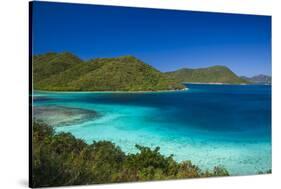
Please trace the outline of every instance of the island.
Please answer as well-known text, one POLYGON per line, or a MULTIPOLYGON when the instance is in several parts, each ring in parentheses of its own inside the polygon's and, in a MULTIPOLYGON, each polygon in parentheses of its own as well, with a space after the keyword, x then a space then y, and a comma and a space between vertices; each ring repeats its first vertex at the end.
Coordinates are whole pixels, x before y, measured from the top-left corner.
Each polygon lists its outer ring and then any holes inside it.
POLYGON ((122 91, 126 92, 163 91, 186 90, 186 86, 182 83, 199 83, 222 84, 249 84, 250 81, 242 77, 237 76, 235 73, 225 66, 218 65, 205 68, 192 69, 188 68, 184 68, 170 72, 162 72, 150 65, 133 56, 123 56, 112 58, 96 58, 85 61, 71 53, 67 52, 61 53, 49 53, 33 56, 32 64, 33 68, 33 90, 54 91, 122 91))
POLYGON ((256 75, 251 77, 241 76, 241 78, 248 81, 249 83, 254 84, 260 84, 267 85, 271 85, 272 81, 272 77, 268 75, 260 74, 258 75, 256 75))
POLYGON ((72 54, 67 52, 65 53, 50 53, 39 55, 33 57, 33 84, 35 90, 60 91, 151 91, 174 90, 181 90, 185 89, 185 86, 173 79, 168 78, 165 74, 138 59, 133 56, 123 56, 115 58, 100 58, 92 59, 88 61, 84 61, 72 54))
POLYGON ((238 76, 226 66, 217 65, 215 66, 214 66, 203 68, 194 69, 186 68, 179 69, 175 71, 171 72, 166 72, 165 74, 168 78, 177 80, 181 82, 192 83, 200 83, 221 84, 246 84, 250 83, 246 80, 238 76))

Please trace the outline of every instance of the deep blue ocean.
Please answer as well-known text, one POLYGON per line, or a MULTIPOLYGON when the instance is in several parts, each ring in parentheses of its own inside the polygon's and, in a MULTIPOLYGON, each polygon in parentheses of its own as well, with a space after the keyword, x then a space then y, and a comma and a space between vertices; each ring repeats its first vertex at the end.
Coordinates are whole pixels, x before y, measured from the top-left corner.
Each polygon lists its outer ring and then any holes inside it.
MULTIPOLYGON (((188 90, 184 91, 134 93, 102 92, 46 92, 38 91, 34 92, 34 106, 59 106, 96 111, 100 116, 86 119, 72 125, 61 125, 55 128, 57 132, 70 132, 75 136, 90 143, 94 140, 108 140, 113 142, 127 153, 136 153, 135 143, 153 148, 159 145, 161 154, 167 155, 174 154, 174 158, 178 161, 190 160, 204 170, 211 169, 217 165, 222 165, 233 175, 255 174, 260 171, 266 171, 271 169, 271 85, 218 85, 196 84, 186 84, 188 90)), ((61 119, 59 115, 53 119, 61 119)))

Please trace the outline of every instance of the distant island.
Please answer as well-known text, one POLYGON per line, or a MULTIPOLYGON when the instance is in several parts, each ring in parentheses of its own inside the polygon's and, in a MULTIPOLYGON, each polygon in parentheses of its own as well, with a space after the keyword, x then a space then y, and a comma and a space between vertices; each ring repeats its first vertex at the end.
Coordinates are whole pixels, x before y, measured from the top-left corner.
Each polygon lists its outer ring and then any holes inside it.
POLYGON ((238 84, 245 84, 249 83, 248 81, 244 79, 239 77, 233 72, 228 68, 225 66, 210 66, 212 67, 194 69, 184 68, 171 72, 166 72, 165 74, 168 78, 173 79, 175 79, 181 82, 200 83, 217 83, 238 84))
MULTIPOLYGON (((34 90, 56 91, 154 91, 183 90, 186 88, 182 83, 188 82, 193 83, 202 83, 239 84, 250 84, 256 81, 260 81, 261 77, 255 78, 240 77, 225 66, 213 66, 205 68, 192 69, 184 68, 171 72, 161 72, 155 68, 148 64, 147 64, 133 56, 124 56, 113 58, 98 58, 85 61, 71 53, 66 52, 62 53, 49 53, 33 56, 33 86, 34 90)), ((271 82, 271 78, 262 77, 267 83, 271 82)))
POLYGON ((272 77, 267 75, 260 74, 252 77, 241 76, 242 79, 246 80, 250 83, 255 84, 271 84, 272 82, 272 77))

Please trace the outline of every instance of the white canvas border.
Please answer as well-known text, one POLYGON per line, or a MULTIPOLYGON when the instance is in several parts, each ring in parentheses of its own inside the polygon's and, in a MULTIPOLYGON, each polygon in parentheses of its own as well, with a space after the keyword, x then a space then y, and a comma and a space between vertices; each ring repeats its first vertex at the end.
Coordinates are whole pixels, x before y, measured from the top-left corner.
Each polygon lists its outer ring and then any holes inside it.
MULTIPOLYGON (((1 59, 1 67, 0 80, 2 89, 1 92, 1 122, 0 143, 1 147, 0 164, 0 184, 1 188, 26 188, 28 180, 28 0, 8 0, 6 1, 1 1, 0 20, 1 27, 0 31, 1 59)), ((214 178, 165 181, 138 183, 80 186, 74 188, 103 188, 128 189, 134 188, 138 189, 149 188, 190 188, 194 189, 201 188, 228 188, 232 189, 243 188, 274 188, 280 184, 281 172, 280 162, 281 158, 280 148, 281 140, 279 133, 281 133, 280 106, 281 100, 281 59, 280 46, 281 42, 280 33, 280 14, 278 8, 278 1, 266 0, 67 0, 67 2, 72 2, 113 5, 140 7, 160 8, 203 11, 214 12, 223 12, 266 15, 273 15, 273 121, 273 175, 246 176, 236 177, 214 178)))

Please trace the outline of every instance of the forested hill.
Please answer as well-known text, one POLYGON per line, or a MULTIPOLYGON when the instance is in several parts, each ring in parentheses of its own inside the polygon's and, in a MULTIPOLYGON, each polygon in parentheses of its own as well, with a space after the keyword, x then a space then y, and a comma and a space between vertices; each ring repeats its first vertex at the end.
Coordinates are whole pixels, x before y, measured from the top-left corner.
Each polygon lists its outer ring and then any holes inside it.
POLYGON ((175 79, 181 82, 189 82, 208 83, 219 83, 240 84, 247 83, 249 82, 239 77, 233 72, 228 68, 225 66, 212 66, 210 67, 205 68, 191 69, 185 68, 174 71, 165 73, 169 79, 175 79))
POLYGON ((100 58, 84 61, 70 53, 46 53, 48 54, 37 55, 33 57, 33 82, 35 90, 66 91, 146 91, 169 90, 183 89, 185 87, 173 79, 169 78, 164 74, 151 66, 132 56, 125 56, 114 58, 100 58))
POLYGON ((171 90, 177 90, 185 88, 181 83, 184 82, 211 83, 220 83, 239 84, 250 83, 246 79, 238 77, 237 75, 228 68, 224 66, 213 66, 205 68, 191 69, 185 68, 170 72, 163 73, 151 66, 132 56, 124 56, 113 58, 98 58, 85 61, 74 55, 66 52, 67 53, 49 53, 33 56, 33 82, 35 90, 64 91, 148 91, 171 90))

